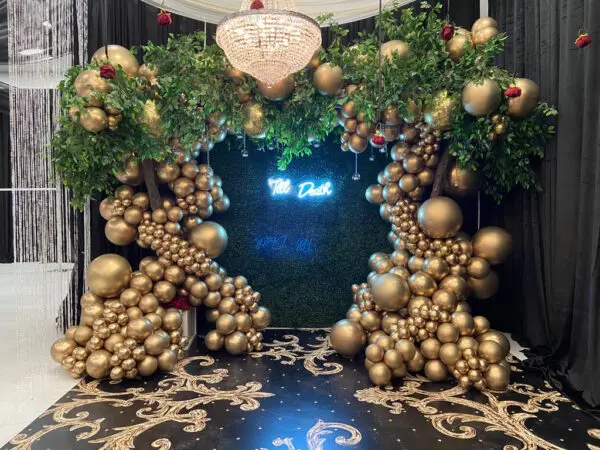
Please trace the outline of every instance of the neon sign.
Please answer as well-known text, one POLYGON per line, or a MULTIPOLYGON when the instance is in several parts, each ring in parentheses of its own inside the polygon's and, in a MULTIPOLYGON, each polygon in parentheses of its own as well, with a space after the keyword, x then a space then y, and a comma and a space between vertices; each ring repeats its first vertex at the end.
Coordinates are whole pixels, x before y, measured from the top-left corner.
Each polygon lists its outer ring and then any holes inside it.
POLYGON ((318 183, 311 181, 300 183, 296 188, 289 179, 279 178, 269 178, 268 183, 272 196, 279 196, 294 195, 301 199, 303 198, 324 197, 332 195, 333 191, 332 183, 329 181, 318 183))

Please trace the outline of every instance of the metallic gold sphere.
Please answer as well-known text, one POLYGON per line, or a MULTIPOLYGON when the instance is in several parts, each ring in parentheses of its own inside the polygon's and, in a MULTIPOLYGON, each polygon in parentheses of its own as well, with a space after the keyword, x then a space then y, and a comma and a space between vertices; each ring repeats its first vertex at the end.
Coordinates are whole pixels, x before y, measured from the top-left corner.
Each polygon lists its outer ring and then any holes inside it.
MULTIPOLYGON (((164 268, 162 264, 157 261, 150 261, 141 268, 143 273, 149 277, 152 281, 157 282, 163 279, 164 272, 164 268)), ((132 306, 134 305, 129 305, 132 306)))
POLYGON ((365 195, 366 199, 369 203, 378 205, 384 202, 383 195, 383 187, 379 184, 373 184, 366 189, 365 195))
POLYGON ((105 235, 110 242, 116 245, 123 246, 131 244, 136 240, 137 234, 136 228, 121 217, 113 217, 105 224, 105 235))
POLYGON ((425 359, 421 353, 421 352, 417 350, 413 358, 407 362, 407 366, 409 371, 414 372, 418 372, 422 371, 425 364, 425 359))
POLYGON ((83 325, 78 326, 73 334, 73 340, 81 346, 85 346, 90 339, 93 335, 93 330, 90 326, 83 325))
POLYGON ((141 123, 147 126, 151 134, 157 138, 161 138, 163 133, 163 123, 156 102, 153 100, 147 100, 144 106, 140 119, 141 123))
POLYGON ((85 369, 88 375, 96 379, 100 379, 108 376, 111 367, 110 360, 111 353, 104 349, 100 349, 92 352, 87 359, 85 365, 85 369))
POLYGON ((125 211, 123 217, 125 221, 129 224, 133 226, 138 226, 143 219, 143 214, 142 210, 138 207, 134 206, 129 206, 125 211))
POLYGON ((92 106, 101 106, 103 102, 104 93, 106 94, 110 91, 110 87, 107 81, 100 76, 99 70, 84 70, 76 77, 74 84, 75 89, 78 96, 88 99, 88 104, 92 106), (99 97, 94 96, 94 91, 96 91, 99 97))
POLYGON ((313 75, 313 83, 318 91, 323 95, 334 95, 341 89, 343 82, 343 73, 341 68, 330 63, 326 63, 320 65, 315 71, 313 75))
POLYGON ((182 325, 183 321, 183 317, 180 311, 173 309, 168 309, 163 319, 162 326, 164 330, 169 331, 174 331, 179 329, 182 325))
POLYGON ((253 324, 251 316, 243 312, 239 312, 234 315, 236 326, 237 331, 247 332, 251 329, 253 324))
POLYGON ((411 174, 406 174, 404 175, 403 175, 399 182, 399 185, 402 190, 403 191, 407 193, 414 191, 418 186, 419 184, 418 178, 415 175, 411 174))
POLYGON ((143 342, 153 331, 153 327, 151 322, 145 318, 141 317, 129 321, 127 325, 127 337, 133 339, 138 342, 143 342))
POLYGON ((129 283, 129 287, 133 288, 145 295, 151 291, 153 286, 153 282, 149 277, 144 274, 140 274, 132 277, 129 283))
POLYGON ((424 272, 419 271, 410 276, 408 282, 411 291, 414 295, 430 297, 433 295, 437 288, 437 285, 434 279, 429 275, 424 272))
POLYGON ((500 283, 499 276, 494 270, 490 270, 490 272, 483 278, 478 279, 469 277, 468 284, 474 297, 478 299, 487 299, 491 297, 498 291, 500 283))
POLYGON ((473 318, 471 314, 466 312, 455 312, 452 316, 452 323, 458 330, 461 336, 470 336, 474 334, 475 328, 475 324, 473 318))
POLYGON ((204 250, 209 258, 214 258, 220 256, 226 248, 228 240, 226 231, 222 226, 214 222, 205 221, 190 232, 189 240, 196 248, 204 250))
POLYGON ((105 112, 100 108, 91 106, 86 108, 81 112, 79 120, 79 124, 88 131, 95 133, 102 131, 106 129, 108 125, 108 118, 105 112))
POLYGON ((153 356, 145 356, 143 360, 139 361, 137 364, 137 369, 140 376, 145 377, 149 376, 153 374, 157 371, 158 367, 158 359, 153 356))
POLYGON ((472 35, 470 31, 459 28, 455 32, 453 38, 449 40, 446 44, 446 49, 450 55, 450 57, 454 62, 458 62, 462 58, 469 48, 473 47, 472 35))
POLYGON ((383 386, 387 385, 391 382, 392 374, 391 370, 386 364, 382 362, 378 362, 372 366, 368 369, 370 379, 373 384, 379 386, 383 386))
POLYGON ((402 121, 398 108, 394 106, 388 106, 383 112, 383 121, 386 125, 390 125, 394 126, 399 125, 402 121))
POLYGON ((116 333, 118 334, 113 334, 108 338, 104 341, 104 348, 108 351, 112 353, 114 353, 116 344, 123 343, 125 339, 125 337, 120 334, 116 333))
POLYGON ((355 133, 351 135, 351 136, 348 142, 349 148, 352 152, 359 154, 365 151, 368 145, 368 140, 359 136, 359 135, 355 133))
POLYGON ((512 249, 512 239, 509 233, 504 229, 497 227, 486 227, 481 229, 473 236, 472 243, 474 255, 486 259, 493 265, 500 264, 506 260, 512 249))
POLYGON ((507 388, 510 381, 510 371, 504 367, 498 364, 491 364, 488 369, 484 376, 487 383, 487 387, 491 390, 496 391, 503 391, 507 388))
POLYGON ((111 219, 114 213, 114 199, 106 198, 102 200, 99 206, 99 211, 101 216, 107 221, 111 219))
POLYGON ((161 354, 165 350, 169 347, 170 343, 170 338, 168 334, 163 330, 157 330, 146 338, 144 341, 144 347, 145 351, 148 355, 157 356, 161 354))
POLYGON ((136 206, 137 207, 143 211, 145 211, 149 208, 150 204, 149 202, 149 198, 147 194, 143 192, 140 192, 135 194, 132 199, 132 206, 136 206))
POLYGON ((440 310, 450 312, 454 312, 458 302, 455 294, 451 291, 439 288, 433 295, 432 298, 433 304, 439 306, 440 310))
POLYGON ((51 351, 51 356, 54 361, 58 363, 62 363, 63 359, 71 354, 71 352, 77 347, 77 343, 74 340, 63 337, 54 342, 52 346, 51 351))
POLYGON ((509 98, 508 103, 507 113, 510 117, 519 118, 526 118, 535 108, 540 100, 540 89, 538 85, 531 80, 524 78, 517 78, 515 81, 515 86, 521 88, 521 94, 519 97, 509 98))
POLYGON ((445 343, 454 343, 458 342, 460 335, 459 329, 455 325, 451 323, 441 323, 438 327, 436 334, 440 342, 445 343))
POLYGON ((413 342, 407 340, 401 339, 396 342, 395 346, 395 350, 399 352, 405 362, 412 360, 415 356, 417 350, 413 342))
POLYGON ((181 285, 185 281, 186 275, 184 270, 180 267, 176 265, 172 265, 167 267, 164 271, 164 279, 169 282, 177 286, 181 285))
POLYGON ((228 335, 237 329, 236 322, 234 316, 229 314, 220 315, 216 322, 216 330, 222 335, 228 335))
POLYGON ((394 370, 402 368, 406 369, 401 353, 394 349, 390 349, 385 352, 383 361, 390 369, 394 370))
POLYGON ((432 184, 434 180, 434 174, 432 170, 428 168, 425 168, 417 174, 417 178, 420 186, 427 186, 432 184))
POLYGON ((402 196, 403 192, 397 183, 390 183, 385 186, 382 193, 385 201, 393 206, 402 196))
POLYGON ((431 381, 436 382, 440 382, 444 380, 448 377, 448 371, 446 365, 442 361, 435 359, 437 360, 431 360, 426 362, 424 366, 424 373, 427 378, 431 381))
POLYGON ((161 371, 172 371, 175 366, 178 360, 177 353, 170 349, 168 349, 161 353, 158 357, 158 366, 161 371))
POLYGON ((421 270, 433 278, 434 280, 439 281, 444 278, 450 273, 450 269, 446 261, 441 258, 435 257, 426 258, 421 270))
POLYGON ((429 338, 421 342, 420 349, 421 352, 424 357, 431 360, 438 359, 439 355, 439 351, 441 347, 441 344, 439 340, 435 338, 429 338))
POLYGON ((127 287, 130 281, 132 270, 128 262, 121 256, 114 254, 105 254, 94 259, 89 265, 87 271, 87 280, 90 290, 96 295, 107 298, 116 297, 127 287))
POLYGON ((499 363, 505 358, 504 350, 502 346, 496 342, 491 340, 479 342, 478 352, 479 356, 485 358, 488 362, 493 363, 499 363))
POLYGON ((490 264, 486 259, 478 257, 473 257, 470 262, 466 269, 468 275, 473 278, 482 279, 486 277, 490 272, 490 264))
POLYGON ((232 355, 240 355, 247 351, 248 341, 246 334, 238 331, 236 331, 225 337, 225 347, 226 351, 232 355))
POLYGON ((99 49, 92 55, 91 62, 92 63, 110 64, 116 67, 120 66, 127 75, 132 76, 136 75, 140 66, 137 60, 128 49, 118 45, 107 45, 109 46, 104 46, 99 49))
POLYGON ((482 28, 472 33, 472 41, 475 46, 483 45, 491 39, 499 34, 499 30, 494 27, 485 27, 487 28, 482 28))
POLYGON ((463 217, 461 209, 455 201, 447 197, 433 197, 422 204, 419 209, 417 215, 417 219, 420 227, 428 236, 436 239, 453 237, 460 229, 463 222, 463 217))
POLYGON ((383 360, 385 350, 380 346, 376 344, 369 344, 365 350, 365 357, 369 360, 375 363, 383 360))
POLYGON ((445 192, 453 196, 460 197, 467 196, 476 193, 480 186, 480 178, 478 172, 475 171, 469 168, 461 168, 455 159, 450 163, 446 182, 444 188, 445 192))
POLYGON ((124 166, 123 171, 115 174, 116 177, 121 183, 132 186, 136 186, 142 183, 144 179, 142 169, 140 165, 137 161, 129 159, 125 162, 124 166))
POLYGON ((193 181, 188 178, 184 177, 180 177, 173 182, 173 192, 179 197, 186 197, 186 196, 194 193, 195 189, 195 185, 194 181, 193 181))
POLYGON ((295 88, 296 85, 293 74, 291 74, 281 80, 277 82, 272 85, 269 85, 261 81, 257 81, 257 86, 258 90, 266 99, 274 101, 280 101, 285 99, 289 97, 295 88))
POLYGON ((217 351, 223 348, 224 342, 224 336, 220 335, 217 330, 212 330, 206 334, 205 340, 205 344, 207 348, 211 351, 217 351))
POLYGON ((386 42, 381 45, 381 50, 382 57, 386 59, 390 63, 392 62, 394 54, 396 54, 401 58, 405 58, 410 55, 410 49, 407 43, 399 40, 393 40, 386 42))
POLYGON ((457 344, 451 343, 444 343, 440 348, 439 353, 439 357, 441 361, 445 364, 449 366, 454 366, 462 357, 462 353, 457 344))
POLYGON ((397 311, 405 307, 410 299, 411 294, 409 284, 401 277, 397 275, 388 273, 384 273, 376 278, 372 285, 372 293, 373 301, 382 309, 386 311, 397 311))
POLYGON ((153 293, 156 297, 160 303, 169 303, 175 298, 177 291, 176 287, 172 283, 163 280, 156 283, 153 288, 153 293))
POLYGON ((437 93, 431 104, 427 105, 424 111, 424 120, 435 129, 441 131, 446 131, 452 129, 452 121, 453 119, 452 112, 456 102, 454 98, 450 96, 448 92, 444 90, 437 93))
POLYGON ((364 331, 360 325, 346 319, 344 319, 337 322, 333 327, 330 336, 331 347, 336 350, 341 355, 347 357, 352 357, 359 353, 363 346, 365 337, 364 331))
POLYGON ((263 306, 259 306, 256 312, 251 313, 252 321, 255 328, 260 329, 264 329, 270 325, 271 317, 270 310, 263 306))
POLYGON ((485 16, 481 17, 474 22, 471 28, 471 32, 474 33, 482 29, 491 27, 494 28, 498 28, 498 26, 497 22, 494 18, 485 16))
POLYGON ((489 320, 483 316, 476 316, 472 319, 474 319, 475 327, 475 333, 476 335, 480 335, 489 331, 491 326, 489 320))
POLYGON ((179 165, 175 163, 160 163, 157 169, 157 175, 160 181, 164 183, 170 183, 174 181, 179 178, 180 174, 180 170, 181 170, 179 165))
POLYGON ((478 336, 477 335, 477 340, 481 345, 481 342, 490 340, 500 344, 503 350, 503 358, 510 352, 510 343, 504 334, 496 330, 490 330, 478 336))
POLYGON ((499 84, 494 80, 487 78, 480 84, 471 82, 463 89, 462 98, 462 104, 466 112, 474 116, 483 116, 488 115, 496 111, 502 100, 502 93, 499 84))
POLYGON ((442 280, 439 285, 439 289, 447 290, 453 293, 456 297, 459 302, 466 301, 468 297, 469 289, 467 282, 462 277, 454 275, 449 275, 442 280))

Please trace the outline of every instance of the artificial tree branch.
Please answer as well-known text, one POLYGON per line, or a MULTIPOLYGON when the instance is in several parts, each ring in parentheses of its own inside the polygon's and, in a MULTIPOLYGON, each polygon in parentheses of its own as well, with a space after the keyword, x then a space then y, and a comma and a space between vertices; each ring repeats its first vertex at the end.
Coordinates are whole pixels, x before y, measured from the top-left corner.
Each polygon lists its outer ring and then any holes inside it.
POLYGON ((145 183, 147 190, 152 210, 159 209, 161 206, 160 193, 159 193, 153 161, 149 159, 144 159, 142 162, 142 166, 143 170, 145 183))
POLYGON ((444 189, 444 185, 446 181, 446 176, 448 168, 450 161, 450 153, 447 149, 442 155, 434 177, 434 181, 432 190, 431 194, 431 198, 442 195, 444 189))

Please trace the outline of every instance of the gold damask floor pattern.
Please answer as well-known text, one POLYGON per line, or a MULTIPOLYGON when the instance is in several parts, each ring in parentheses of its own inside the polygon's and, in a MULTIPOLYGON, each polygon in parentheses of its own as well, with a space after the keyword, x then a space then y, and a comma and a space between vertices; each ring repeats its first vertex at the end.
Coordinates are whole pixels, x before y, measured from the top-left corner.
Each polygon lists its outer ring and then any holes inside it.
POLYGON ((339 357, 331 350, 325 330, 271 330, 266 333, 266 351, 237 358, 221 353, 208 355, 199 340, 192 346, 187 357, 170 374, 160 374, 143 380, 118 383, 85 379, 2 448, 9 449, 153 449, 318 450, 347 448, 356 449, 583 449, 600 450, 600 427, 597 421, 584 413, 536 374, 522 371, 516 365, 509 390, 502 394, 467 392, 452 383, 432 383, 421 377, 411 377, 392 388, 382 389, 371 387, 361 359, 347 360, 339 357))

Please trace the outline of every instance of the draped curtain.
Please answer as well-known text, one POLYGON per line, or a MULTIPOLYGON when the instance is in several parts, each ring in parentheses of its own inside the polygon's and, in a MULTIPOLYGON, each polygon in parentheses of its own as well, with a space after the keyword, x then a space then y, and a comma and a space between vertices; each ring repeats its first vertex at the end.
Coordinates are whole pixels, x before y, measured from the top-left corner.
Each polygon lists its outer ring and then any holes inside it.
POLYGON ((515 247, 512 262, 506 265, 503 278, 508 286, 504 293, 504 307, 513 317, 513 327, 533 345, 534 356, 529 360, 532 366, 544 370, 555 385, 572 395, 579 395, 590 406, 600 406, 600 250, 600 84, 597 77, 600 72, 600 4, 597 0, 527 0, 490 0, 490 15, 498 20, 500 29, 507 32, 506 50, 497 62, 519 76, 531 78, 540 85, 543 99, 557 106, 559 114, 557 135, 549 147, 539 171, 543 189, 540 193, 524 192, 513 195, 505 204, 501 218, 505 226, 513 235, 515 247), (579 49, 573 43, 581 30, 586 30, 597 41, 587 48, 579 49))

